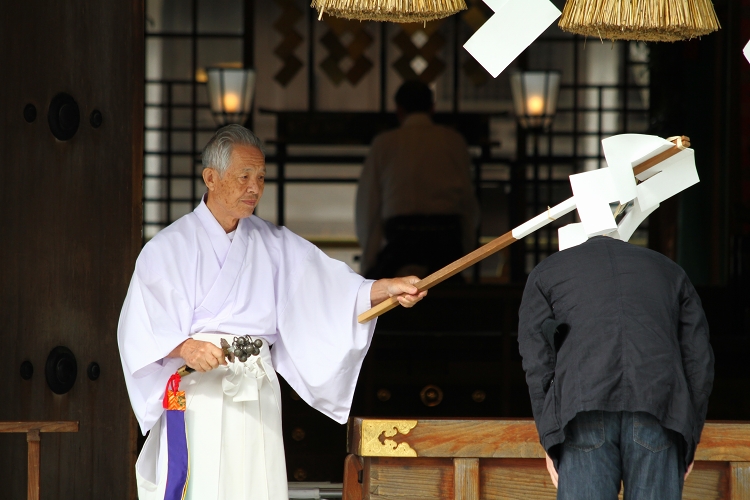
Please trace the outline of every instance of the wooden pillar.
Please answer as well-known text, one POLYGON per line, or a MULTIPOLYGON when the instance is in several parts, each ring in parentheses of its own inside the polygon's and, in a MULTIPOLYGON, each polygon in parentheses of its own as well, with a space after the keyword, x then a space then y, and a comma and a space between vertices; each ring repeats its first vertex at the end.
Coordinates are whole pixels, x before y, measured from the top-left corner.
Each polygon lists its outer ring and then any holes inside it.
POLYGON ((28 462, 27 496, 28 500, 40 500, 40 433, 39 429, 32 429, 27 432, 28 454, 27 462, 28 462))
POLYGON ((750 462, 730 462, 730 500, 750 500, 750 462))
POLYGON ((351 454, 346 457, 344 471, 343 492, 342 496, 344 500, 362 500, 363 467, 360 458, 355 455, 351 454))
POLYGON ((454 500, 479 500, 479 459, 475 458, 454 458, 454 500))

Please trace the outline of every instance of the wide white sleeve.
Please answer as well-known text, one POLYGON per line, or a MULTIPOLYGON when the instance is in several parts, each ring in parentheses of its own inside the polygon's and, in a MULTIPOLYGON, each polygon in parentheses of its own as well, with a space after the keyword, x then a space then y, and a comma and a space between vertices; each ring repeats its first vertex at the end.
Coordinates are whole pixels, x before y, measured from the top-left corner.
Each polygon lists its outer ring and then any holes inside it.
POLYGON ((308 252, 296 278, 294 287, 280 311, 278 325, 278 339, 273 347, 272 353, 275 369, 308 404, 341 424, 347 421, 359 372, 372 339, 376 321, 362 325, 357 322, 357 315, 370 308, 370 292, 373 282, 365 279, 355 273, 345 264, 328 257, 316 247, 308 252))
POLYGON ((121 313, 118 326, 118 343, 126 384, 134 413, 144 434, 155 424, 163 412, 162 401, 166 384, 169 378, 185 362, 180 358, 165 358, 173 349, 188 338, 189 330, 184 327, 184 318, 187 304, 182 296, 165 280, 159 276, 137 268, 133 276, 121 313))

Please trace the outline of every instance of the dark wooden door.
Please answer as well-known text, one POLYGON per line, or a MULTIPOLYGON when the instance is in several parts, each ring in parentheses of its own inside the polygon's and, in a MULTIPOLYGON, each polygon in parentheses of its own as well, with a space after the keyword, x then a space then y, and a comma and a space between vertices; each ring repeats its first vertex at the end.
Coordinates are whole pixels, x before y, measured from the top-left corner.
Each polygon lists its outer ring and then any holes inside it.
MULTIPOLYGON (((0 3, 0 230, 0 420, 79 420, 79 433, 41 435, 41 496, 45 499, 114 499, 131 497, 135 439, 135 426, 123 379, 116 339, 118 316, 140 245, 144 67, 143 0, 26 0, 0 3), (45 379, 45 365, 49 352, 59 345, 71 349, 77 363, 77 377, 71 390, 62 396, 52 392, 45 379), (47 116, 51 103, 57 94, 66 93, 78 104, 80 123, 70 139, 61 141, 54 136, 47 116), (20 365, 29 360, 34 370, 30 381, 20 377, 20 365), (86 374, 89 364, 98 362, 101 376, 93 382, 86 374)), ((26 497, 26 436, 0 434, 0 498, 21 499, 26 497)), ((65 109, 54 112, 65 138, 74 128, 75 110, 70 102, 65 109)))

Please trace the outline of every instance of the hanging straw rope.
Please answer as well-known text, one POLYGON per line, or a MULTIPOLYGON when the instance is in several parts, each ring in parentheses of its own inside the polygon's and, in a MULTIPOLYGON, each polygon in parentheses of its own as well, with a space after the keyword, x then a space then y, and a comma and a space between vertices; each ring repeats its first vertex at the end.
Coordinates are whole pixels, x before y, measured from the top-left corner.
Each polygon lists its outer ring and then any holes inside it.
POLYGON ((675 41, 699 37, 718 30, 720 25, 711 0, 568 0, 559 23, 560 28, 568 32, 605 39, 617 39, 647 41, 675 41))
POLYGON ((419 22, 424 22, 447 17, 467 8, 465 0, 312 0, 311 6, 319 12, 319 17, 322 17, 323 13, 338 17, 357 20, 387 21, 400 23, 419 22))

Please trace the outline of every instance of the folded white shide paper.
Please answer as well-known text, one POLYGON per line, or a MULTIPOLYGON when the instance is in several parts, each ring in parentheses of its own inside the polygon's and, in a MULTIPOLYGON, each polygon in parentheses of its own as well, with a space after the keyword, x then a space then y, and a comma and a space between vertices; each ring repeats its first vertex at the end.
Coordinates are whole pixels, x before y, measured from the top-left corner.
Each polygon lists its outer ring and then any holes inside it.
POLYGON ((605 168, 572 175, 569 177, 578 213, 586 233, 590 237, 607 234, 617 229, 617 225, 609 204, 617 199, 617 194, 612 177, 612 169, 605 168))
POLYGON ((483 0, 494 11, 494 15, 467 41, 464 48, 495 78, 504 70, 562 14, 549 0, 483 0))
POLYGON ((587 241, 588 237, 582 223, 571 223, 558 229, 559 250, 561 251, 581 244, 587 241))
POLYGON ((745 46, 744 51, 743 50, 745 56, 748 60, 750 63, 750 42, 747 42, 749 43, 745 46))
POLYGON ((639 134, 621 134, 602 141, 608 167, 569 176, 573 195, 573 199, 581 222, 558 228, 559 249, 563 250, 580 244, 593 236, 604 235, 627 241, 631 238, 638 226, 666 200, 699 182, 693 149, 685 149, 634 176, 634 168, 648 160, 674 147, 674 143, 659 137, 639 134), (616 203, 627 210, 617 225, 610 205, 616 203))

